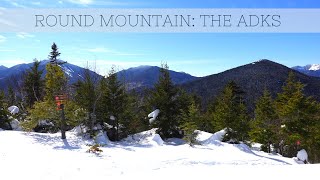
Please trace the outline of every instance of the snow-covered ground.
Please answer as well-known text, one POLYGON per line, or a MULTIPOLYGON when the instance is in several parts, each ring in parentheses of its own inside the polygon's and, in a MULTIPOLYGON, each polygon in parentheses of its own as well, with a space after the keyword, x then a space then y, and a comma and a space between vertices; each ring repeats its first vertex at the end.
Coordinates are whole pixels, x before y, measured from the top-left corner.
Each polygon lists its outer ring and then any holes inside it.
POLYGON ((200 131, 198 140, 204 145, 198 145, 193 148, 186 144, 180 139, 173 139, 163 142, 161 138, 155 133, 155 129, 133 135, 118 143, 109 142, 102 133, 97 140, 107 145, 101 148, 104 151, 99 155, 85 152, 90 148, 86 145, 94 143, 92 141, 83 139, 74 132, 67 132, 67 140, 60 140, 60 133, 54 134, 49 134, 31 133, 15 131, 0 131, 0 179, 7 180, 15 179, 34 180, 59 180, 106 179, 111 176, 123 179, 158 179, 166 177, 170 179, 182 177, 191 178, 208 178, 213 179, 217 178, 230 179, 290 179, 313 178, 320 175, 320 165, 307 165, 297 164, 295 160, 291 158, 285 158, 278 155, 269 154, 251 149, 247 146, 242 144, 238 145, 227 144, 220 141, 219 140, 223 131, 213 134, 200 131))

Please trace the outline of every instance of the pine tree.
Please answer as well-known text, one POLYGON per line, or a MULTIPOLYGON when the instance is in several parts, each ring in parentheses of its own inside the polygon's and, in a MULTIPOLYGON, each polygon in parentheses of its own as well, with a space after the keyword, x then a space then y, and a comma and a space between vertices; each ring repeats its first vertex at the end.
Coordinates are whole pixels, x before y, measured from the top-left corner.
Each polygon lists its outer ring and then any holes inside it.
POLYGON ((12 129, 11 126, 10 121, 8 117, 7 105, 5 101, 5 93, 2 91, 0 91, 0 128, 5 129, 12 129))
POLYGON ((181 137, 179 129, 179 118, 181 110, 180 104, 181 102, 178 89, 174 86, 171 80, 167 64, 163 64, 161 68, 158 82, 155 85, 155 90, 151 94, 151 96, 149 100, 149 104, 155 109, 159 109, 160 112, 154 124, 158 129, 157 131, 160 135, 164 139, 172 137, 181 137))
POLYGON ((287 80, 285 84, 282 89, 282 93, 279 93, 276 101, 277 113, 281 121, 282 129, 281 133, 281 137, 288 149, 282 153, 286 156, 292 157, 296 155, 297 151, 301 148, 305 148, 309 152, 316 143, 313 136, 315 128, 319 121, 319 106, 317 102, 310 97, 306 97, 303 92, 304 85, 300 82, 295 80, 294 72, 290 72, 287 80))
POLYGON ((127 118, 124 113, 126 109, 127 103, 127 94, 125 90, 124 85, 118 80, 116 72, 114 67, 113 66, 111 70, 109 73, 108 77, 101 80, 101 87, 102 95, 100 103, 100 118, 102 119, 110 125, 114 126, 113 127, 109 132, 108 137, 112 140, 118 141, 122 135, 119 134, 122 133, 121 127, 122 129, 122 124, 127 118))
POLYGON ((10 84, 8 88, 7 92, 8 90, 7 95, 7 101, 9 105, 9 106, 16 105, 16 95, 12 86, 10 84))
POLYGON ((61 54, 58 50, 58 48, 56 44, 54 42, 51 47, 52 51, 50 52, 49 57, 48 55, 51 64, 58 65, 58 59, 57 59, 61 54))
POLYGON ((44 120, 49 121, 48 124, 52 123, 54 128, 50 131, 55 132, 60 128, 63 140, 65 138, 65 134, 66 126, 73 126, 75 121, 77 121, 79 117, 77 116, 79 107, 70 101, 66 100, 63 105, 64 107, 62 111, 58 111, 55 102, 55 95, 62 95, 67 93, 66 90, 67 80, 62 69, 57 61, 57 58, 60 54, 56 45, 52 44, 52 50, 49 56, 52 63, 48 63, 46 66, 47 73, 45 77, 45 94, 44 101, 40 101, 35 103, 33 109, 30 110, 30 115, 26 119, 26 121, 22 123, 22 126, 28 130, 37 128, 41 124, 40 122, 44 120), (62 119, 66 119, 66 122, 61 120, 62 119), (64 116, 66 118, 60 118, 64 116))
POLYGON ((196 138, 197 138, 198 132, 196 131, 198 127, 197 124, 198 123, 202 121, 202 118, 199 109, 195 104, 195 102, 192 102, 188 107, 188 108, 187 112, 183 111, 182 114, 181 118, 182 122, 180 126, 180 127, 184 132, 184 138, 188 143, 189 145, 193 147, 194 145, 199 144, 199 143, 196 138))
POLYGON ((216 131, 226 128, 226 134, 223 140, 228 141, 230 140, 235 142, 247 140, 248 136, 248 125, 249 119, 247 115, 247 109, 244 103, 243 96, 244 92, 237 86, 235 82, 231 81, 231 82, 227 84, 222 93, 217 99, 216 104, 214 108, 213 115, 213 120, 212 124, 216 131))
POLYGON ((86 110, 87 116, 87 117, 83 122, 89 130, 88 132, 93 136, 94 134, 94 127, 97 122, 96 119, 96 112, 98 100, 100 99, 102 93, 98 90, 99 80, 100 82, 100 77, 96 74, 91 73, 89 69, 89 67, 87 67, 84 71, 82 77, 84 78, 80 80, 74 85, 75 87, 75 100, 79 106, 86 110))
POLYGON ((47 64, 46 66, 46 70, 47 72, 45 78, 45 92, 46 92, 45 96, 45 100, 53 102, 54 100, 55 95, 67 93, 66 92, 67 78, 66 78, 64 73, 60 66, 52 64, 47 64))
POLYGON ((42 78, 43 70, 40 70, 40 64, 41 62, 35 59, 32 67, 27 71, 25 76, 24 79, 24 85, 23 90, 26 94, 26 102, 29 108, 31 108, 34 104, 37 101, 41 101, 43 97, 44 85, 44 81, 42 78))
POLYGON ((280 129, 280 124, 279 124, 274 105, 271 95, 269 91, 265 89, 263 94, 257 102, 254 114, 255 114, 255 117, 251 124, 251 130, 249 134, 252 141, 257 142, 262 144, 262 150, 263 150, 270 153, 271 151, 271 144, 275 145, 278 141, 277 140, 277 136, 280 129))

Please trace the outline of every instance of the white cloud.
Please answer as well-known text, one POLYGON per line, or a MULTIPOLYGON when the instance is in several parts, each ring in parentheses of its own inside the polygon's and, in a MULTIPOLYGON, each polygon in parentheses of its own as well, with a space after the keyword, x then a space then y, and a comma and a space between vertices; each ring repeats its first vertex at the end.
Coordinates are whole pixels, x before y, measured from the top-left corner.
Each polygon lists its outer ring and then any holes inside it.
POLYGON ((12 5, 19 8, 25 8, 27 7, 16 2, 10 2, 11 4, 12 5))
POLYGON ((61 1, 58 1, 59 4, 63 4, 63 1, 59 0, 61 1))
POLYGON ((28 38, 32 38, 35 36, 33 35, 28 33, 22 32, 20 32, 16 34, 17 37, 23 39, 28 38))
POLYGON ((6 41, 6 37, 1 35, 0 36, 0 43, 1 43, 6 41))
POLYGON ((88 5, 93 3, 95 1, 91 0, 67 0, 70 2, 75 4, 88 5))

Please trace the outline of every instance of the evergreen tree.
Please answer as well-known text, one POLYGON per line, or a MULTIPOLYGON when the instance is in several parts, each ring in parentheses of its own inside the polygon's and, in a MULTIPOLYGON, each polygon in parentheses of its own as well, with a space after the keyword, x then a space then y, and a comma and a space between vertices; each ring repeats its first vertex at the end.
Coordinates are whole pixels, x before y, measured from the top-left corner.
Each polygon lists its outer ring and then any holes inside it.
POLYGON ((96 119, 96 112, 98 100, 100 99, 102 93, 98 90, 99 80, 100 82, 100 77, 96 74, 91 73, 88 67, 84 70, 83 75, 82 74, 83 79, 79 80, 75 85, 75 100, 79 106, 86 110, 87 114, 87 117, 83 123, 85 124, 92 136, 94 135, 94 127, 97 122, 96 119))
POLYGON ((62 69, 57 61, 57 58, 60 54, 56 45, 55 44, 52 46, 52 50, 49 55, 50 59, 53 63, 47 63, 46 68, 47 73, 45 77, 45 94, 44 101, 39 101, 35 103, 33 109, 30 110, 30 114, 22 124, 25 129, 37 129, 45 124, 49 124, 53 126, 48 130, 54 132, 60 129, 62 134, 63 139, 65 130, 69 127, 73 127, 76 123, 75 122, 81 117, 78 117, 80 108, 72 102, 67 100, 64 103, 64 111, 58 111, 57 107, 55 103, 55 95, 62 95, 67 93, 66 90, 67 80, 62 69), (67 122, 61 121, 61 116, 64 116, 67 122), (47 121, 44 124, 43 121, 47 121))
POLYGON ((227 84, 222 93, 217 99, 216 104, 214 108, 213 115, 213 120, 212 124, 216 131, 226 128, 226 134, 223 140, 228 141, 230 140, 235 142, 247 140, 248 136, 248 127, 249 119, 247 115, 247 109, 244 103, 243 96, 244 92, 237 86, 235 82, 231 81, 231 82, 227 84))
POLYGON ((66 78, 64 73, 60 66, 48 63, 46 66, 46 70, 47 72, 45 78, 45 92, 46 92, 45 96, 45 100, 53 102, 54 100, 55 95, 67 93, 66 92, 67 78, 66 78))
POLYGON ((11 126, 10 121, 8 117, 7 105, 5 101, 5 93, 2 91, 0 91, 0 128, 5 129, 12 129, 11 126))
POLYGON ((196 138, 198 134, 198 132, 196 131, 198 127, 197 124, 202 121, 202 117, 198 108, 195 104, 195 102, 192 102, 191 105, 188 106, 188 108, 187 112, 183 111, 181 116, 182 122, 180 126, 184 133, 184 139, 187 141, 190 146, 194 146, 196 144, 200 144, 198 143, 196 138))
POLYGON ((31 108, 34 104, 37 101, 41 101, 43 97, 44 85, 44 81, 42 78, 43 70, 40 70, 40 64, 41 62, 35 59, 32 67, 27 71, 25 76, 23 85, 24 83, 23 91, 25 92, 26 96, 26 102, 29 108, 31 108))
POLYGON ((7 101, 9 106, 16 105, 16 95, 12 86, 10 84, 8 88, 7 92, 8 90, 7 94, 8 92, 7 97, 7 101))
POLYGON ((120 133, 123 131, 119 128, 123 128, 122 123, 127 120, 128 117, 126 117, 124 111, 125 113, 128 98, 123 84, 118 80, 116 72, 114 67, 113 66, 107 78, 102 79, 101 84, 102 98, 101 96, 100 109, 101 119, 105 119, 103 120, 114 127, 110 130, 108 135, 111 140, 115 140, 116 141, 120 140, 120 133))
POLYGON ((58 59, 57 59, 61 54, 58 50, 58 48, 56 44, 54 42, 51 47, 51 51, 49 55, 49 59, 51 64, 58 65, 58 59))
POLYGON ((160 111, 156 121, 155 120, 154 125, 158 127, 157 131, 160 135, 164 139, 172 137, 181 137, 179 129, 179 120, 181 109, 181 107, 179 103, 184 102, 180 98, 178 89, 174 86, 172 82, 169 74, 168 65, 164 64, 161 68, 158 82, 155 85, 155 90, 151 94, 151 96, 149 100, 149 104, 155 109, 159 109, 160 111))
POLYGON ((277 136, 280 129, 280 125, 278 121, 278 117, 277 117, 273 101, 270 92, 265 89, 263 94, 257 102, 254 114, 255 114, 255 119, 252 121, 251 126, 250 137, 252 141, 257 142, 262 144, 262 150, 263 150, 270 153, 271 151, 271 144, 275 145, 278 141, 277 140, 277 136))
POLYGON ((276 101, 277 113, 281 121, 282 128, 281 135, 282 139, 287 147, 286 151, 282 153, 286 156, 292 157, 296 155, 297 151, 301 148, 305 148, 309 152, 316 143, 312 136, 319 120, 319 106, 317 102, 310 97, 306 97, 303 92, 304 85, 300 82, 295 80, 294 72, 290 72, 287 80, 285 84, 282 89, 282 93, 279 93, 276 101))

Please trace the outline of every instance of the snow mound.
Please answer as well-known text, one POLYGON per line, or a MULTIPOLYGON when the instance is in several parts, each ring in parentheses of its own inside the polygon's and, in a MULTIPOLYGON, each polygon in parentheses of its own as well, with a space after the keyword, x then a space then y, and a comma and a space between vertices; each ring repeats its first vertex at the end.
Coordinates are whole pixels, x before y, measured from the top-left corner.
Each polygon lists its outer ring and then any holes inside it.
POLYGON ((160 111, 161 110, 157 109, 155 110, 148 115, 149 119, 150 117, 149 122, 150 124, 154 122, 154 121, 157 117, 160 111))
POLYGON ((308 160, 308 155, 305 149, 301 149, 303 150, 298 151, 297 156, 298 160, 303 161, 304 162, 308 160))
POLYGON ((224 129, 222 130, 221 130, 215 133, 214 134, 202 131, 198 131, 198 133, 197 140, 202 144, 220 144, 226 132, 225 133, 225 129, 224 129))
POLYGON ((10 106, 8 109, 9 112, 14 115, 15 114, 19 113, 19 108, 16 106, 10 106))
POLYGON ((155 128, 153 129, 139 133, 131 135, 130 135, 122 141, 125 141, 126 143, 133 144, 147 145, 154 146, 161 146, 163 145, 163 141, 159 134, 156 133, 157 128, 155 128))
POLYGON ((100 132, 96 135, 95 140, 95 142, 100 145, 106 145, 110 143, 110 141, 108 137, 105 132, 101 131, 98 131, 100 132))

